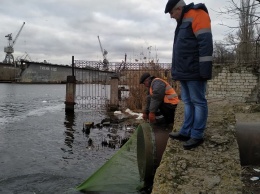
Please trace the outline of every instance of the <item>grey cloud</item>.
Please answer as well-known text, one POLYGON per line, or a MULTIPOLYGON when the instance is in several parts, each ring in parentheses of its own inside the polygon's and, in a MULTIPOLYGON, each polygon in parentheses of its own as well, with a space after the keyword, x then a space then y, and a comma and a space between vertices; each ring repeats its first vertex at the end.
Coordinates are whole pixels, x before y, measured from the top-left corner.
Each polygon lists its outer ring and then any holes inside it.
MULTIPOLYGON (((162 1, 154 0, 127 0, 129 1, 119 0, 50 0, 39 1, 37 0, 20 0, 18 5, 17 0, 5 0, 1 3, 0 10, 1 24, 0 33, 0 48, 6 46, 7 42, 5 35, 11 32, 15 36, 24 21, 26 23, 15 46, 15 56, 21 55, 25 52, 29 53, 32 59, 36 61, 41 61, 46 60, 53 63, 64 64, 70 64, 72 54, 78 59, 93 60, 101 60, 102 58, 97 37, 99 34, 102 45, 108 52, 108 59, 111 61, 122 61, 126 52, 128 59, 140 58, 141 52, 146 56, 148 52, 147 47, 151 46, 151 54, 155 59, 156 53, 161 62, 171 62, 171 56, 172 44, 176 22, 164 14, 164 8, 167 0, 162 1)), ((214 32, 216 37, 221 37, 223 27, 217 26, 214 32)), ((5 53, 0 51, 0 59, 4 59, 5 53)), ((212 19, 214 25, 216 20, 221 19, 214 16, 212 19)), ((209 8, 212 2, 205 2, 209 8)), ((216 9, 218 5, 212 3, 216 9)), ((224 6, 225 0, 221 0, 224 6)))

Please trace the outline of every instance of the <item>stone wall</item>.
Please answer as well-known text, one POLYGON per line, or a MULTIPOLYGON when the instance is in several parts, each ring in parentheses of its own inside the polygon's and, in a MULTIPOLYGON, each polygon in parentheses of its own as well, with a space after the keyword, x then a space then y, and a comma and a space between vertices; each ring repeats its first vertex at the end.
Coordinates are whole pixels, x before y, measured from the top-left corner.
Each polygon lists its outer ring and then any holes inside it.
POLYGON ((207 98, 223 98, 230 100, 234 102, 260 102, 259 95, 260 91, 259 80, 259 72, 255 72, 254 69, 245 67, 237 67, 218 65, 214 65, 213 74, 213 79, 208 82, 208 93, 207 98))
POLYGON ((259 102, 260 92, 260 83, 259 72, 254 71, 252 68, 243 67, 239 68, 233 68, 229 66, 214 65, 213 74, 213 79, 208 82, 208 98, 225 98, 234 102, 259 102))

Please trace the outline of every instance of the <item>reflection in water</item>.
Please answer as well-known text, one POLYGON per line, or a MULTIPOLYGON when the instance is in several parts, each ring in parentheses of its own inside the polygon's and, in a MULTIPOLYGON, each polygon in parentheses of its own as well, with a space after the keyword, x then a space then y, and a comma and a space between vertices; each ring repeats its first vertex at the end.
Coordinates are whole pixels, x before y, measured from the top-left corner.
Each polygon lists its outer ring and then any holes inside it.
POLYGON ((70 148, 72 148, 72 145, 74 141, 74 135, 75 129, 73 128, 75 125, 75 116, 74 112, 65 112, 65 120, 64 125, 66 129, 65 134, 66 134, 65 139, 65 144, 70 148))
POLYGON ((95 125, 94 122, 85 122, 83 125, 83 129, 82 131, 88 139, 86 147, 90 149, 95 147, 98 151, 99 147, 100 144, 102 148, 106 148, 105 147, 114 149, 119 148, 120 148, 126 143, 133 132, 134 130, 134 126, 128 127, 124 124, 119 124, 117 120, 115 123, 110 121, 108 122, 104 122, 100 121, 102 122, 95 125))
POLYGON ((89 137, 90 131, 90 129, 94 127, 94 122, 85 122, 83 125, 83 133, 85 133, 86 137, 89 137))
POLYGON ((67 148, 61 148, 64 152, 68 154, 65 158, 69 158, 73 157, 70 154, 73 154, 73 149, 75 146, 75 142, 77 142, 77 135, 81 132, 83 136, 82 136, 84 140, 86 151, 89 152, 92 150, 95 151, 101 150, 112 149, 119 149, 128 141, 129 137, 133 134, 135 128, 136 127, 122 119, 107 117, 103 119, 103 115, 100 116, 100 112, 93 112, 86 114, 80 112, 80 114, 72 112, 67 111, 65 114, 65 119, 64 123, 65 129, 64 136, 65 134, 65 139, 64 143, 67 148), (85 122, 82 123, 83 125, 80 131, 76 127, 78 120, 79 116, 85 118, 85 122), (96 121, 100 121, 96 123, 96 121))

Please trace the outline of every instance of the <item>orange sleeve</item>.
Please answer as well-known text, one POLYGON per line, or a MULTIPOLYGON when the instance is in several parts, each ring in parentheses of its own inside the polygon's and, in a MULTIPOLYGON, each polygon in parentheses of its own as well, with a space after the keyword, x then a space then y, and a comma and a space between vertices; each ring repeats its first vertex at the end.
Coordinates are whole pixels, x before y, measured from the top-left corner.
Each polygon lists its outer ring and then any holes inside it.
POLYGON ((200 30, 203 29, 211 29, 210 19, 208 14, 204 11, 200 9, 196 9, 198 10, 190 10, 186 16, 185 18, 192 18, 192 28, 194 33, 195 33, 200 30))

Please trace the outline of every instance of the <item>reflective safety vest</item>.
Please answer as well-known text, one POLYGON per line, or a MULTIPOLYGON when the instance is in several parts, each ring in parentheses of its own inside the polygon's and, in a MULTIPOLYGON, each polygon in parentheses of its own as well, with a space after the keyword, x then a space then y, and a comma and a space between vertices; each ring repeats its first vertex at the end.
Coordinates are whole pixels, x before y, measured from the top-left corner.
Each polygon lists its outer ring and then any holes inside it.
MULTIPOLYGON (((174 105, 179 103, 179 101, 180 101, 176 92, 170 85, 169 83, 159 78, 154 78, 152 82, 155 80, 159 80, 165 83, 166 85, 164 99, 164 103, 167 103, 174 104, 174 105)), ((152 87, 150 87, 150 95, 152 95, 153 94, 152 87)), ((152 83, 151 84, 152 86, 152 83)))

